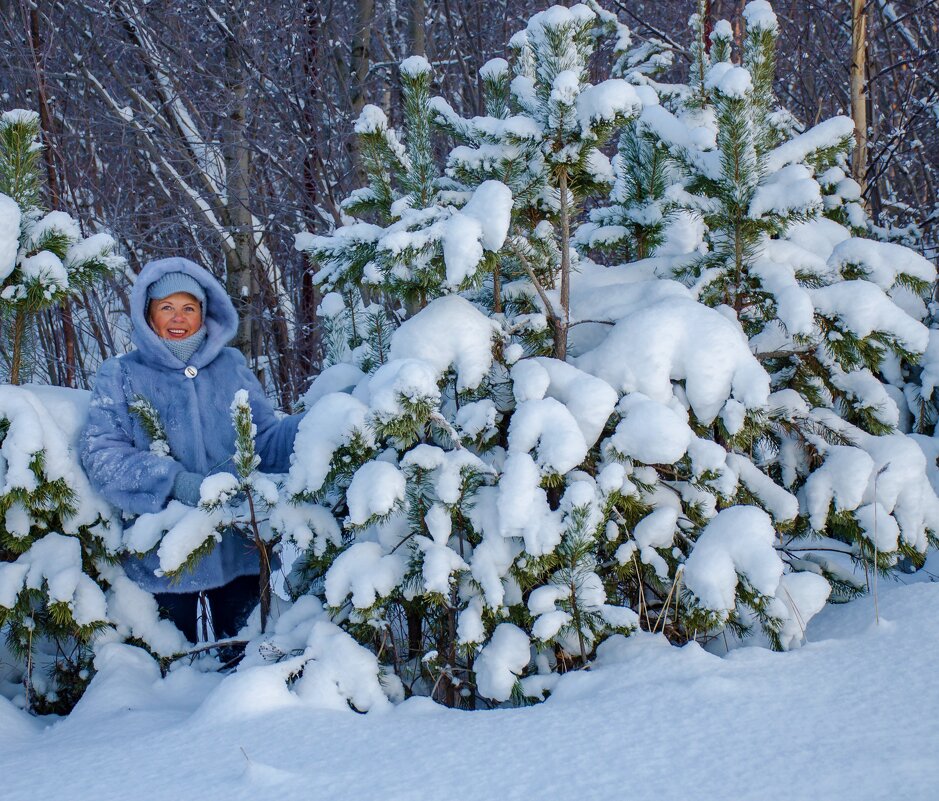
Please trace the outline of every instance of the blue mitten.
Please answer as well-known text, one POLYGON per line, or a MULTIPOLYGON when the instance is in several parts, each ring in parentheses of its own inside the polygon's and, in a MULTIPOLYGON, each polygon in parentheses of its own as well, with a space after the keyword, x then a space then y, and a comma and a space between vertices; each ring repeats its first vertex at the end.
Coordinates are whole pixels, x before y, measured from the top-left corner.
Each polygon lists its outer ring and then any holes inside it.
POLYGON ((197 506, 200 499, 200 486, 205 477, 198 473, 185 471, 181 471, 175 478, 172 491, 172 497, 190 506, 197 506))

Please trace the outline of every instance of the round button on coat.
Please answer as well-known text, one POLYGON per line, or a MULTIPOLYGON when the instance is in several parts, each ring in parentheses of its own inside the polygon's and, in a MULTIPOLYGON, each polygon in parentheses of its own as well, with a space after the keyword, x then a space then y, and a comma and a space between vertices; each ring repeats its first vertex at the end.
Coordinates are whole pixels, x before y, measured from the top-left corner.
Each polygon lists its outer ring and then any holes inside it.
POLYGON ((185 368, 184 373, 189 379, 195 378, 198 373, 197 367, 190 365, 185 368))

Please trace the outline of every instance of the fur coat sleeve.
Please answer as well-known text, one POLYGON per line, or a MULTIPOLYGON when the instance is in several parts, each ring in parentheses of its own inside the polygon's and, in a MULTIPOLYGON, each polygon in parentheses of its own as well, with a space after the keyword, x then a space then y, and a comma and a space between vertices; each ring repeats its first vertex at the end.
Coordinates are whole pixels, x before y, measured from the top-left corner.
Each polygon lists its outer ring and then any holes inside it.
POLYGON ((129 515, 160 511, 168 502, 176 475, 185 468, 175 459, 152 452, 140 436, 139 425, 131 417, 125 392, 124 374, 118 358, 111 358, 103 364, 98 373, 90 404, 88 419, 80 440, 80 456, 89 479, 106 500, 129 515))

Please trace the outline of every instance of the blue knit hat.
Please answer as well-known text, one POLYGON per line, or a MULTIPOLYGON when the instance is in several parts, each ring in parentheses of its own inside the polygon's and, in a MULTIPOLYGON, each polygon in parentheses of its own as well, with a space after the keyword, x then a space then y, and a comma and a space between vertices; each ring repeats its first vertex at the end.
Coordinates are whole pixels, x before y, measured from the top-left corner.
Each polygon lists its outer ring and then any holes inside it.
POLYGON ((198 300, 204 309, 206 300, 206 294, 204 289, 197 280, 185 273, 177 271, 167 273, 152 283, 147 290, 147 300, 161 300, 175 293, 180 292, 188 293, 198 300))

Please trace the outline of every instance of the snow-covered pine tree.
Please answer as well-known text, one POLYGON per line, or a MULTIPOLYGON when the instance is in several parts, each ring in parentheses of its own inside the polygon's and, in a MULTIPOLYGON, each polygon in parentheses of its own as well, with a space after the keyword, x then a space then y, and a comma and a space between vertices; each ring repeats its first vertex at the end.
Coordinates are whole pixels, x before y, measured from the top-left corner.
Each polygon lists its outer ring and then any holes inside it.
POLYGON ((25 691, 25 703, 34 710, 67 710, 78 699, 89 677, 92 639, 108 622, 102 576, 119 551, 120 527, 109 508, 92 491, 78 463, 66 432, 77 433, 76 413, 51 390, 22 388, 8 385, 0 387, 0 627, 11 655, 19 664, 25 691))
POLYGON ((574 222, 590 197, 611 190, 612 171, 609 159, 600 149, 620 126, 638 115, 642 102, 636 89, 617 76, 594 85, 589 82, 589 61, 595 49, 598 34, 613 35, 616 62, 629 42, 628 30, 596 6, 577 5, 567 11, 557 6, 535 15, 510 41, 514 75, 510 77, 508 62, 495 58, 483 67, 480 74, 487 92, 487 116, 468 120, 459 117, 442 97, 431 101, 436 121, 462 144, 451 151, 447 167, 448 187, 461 192, 497 177, 512 189, 513 219, 507 247, 493 272, 492 309, 496 312, 508 311, 526 333, 530 349, 543 352, 546 342, 540 320, 547 318, 552 354, 563 361, 567 352, 571 274, 576 270, 576 255, 571 246, 574 222))
MULTIPOLYGON (((699 302, 688 288, 654 273, 674 266, 675 258, 607 269, 575 254, 571 236, 589 193, 612 183, 609 162, 596 147, 642 109, 657 107, 655 91, 615 78, 590 86, 585 69, 597 28, 611 28, 604 16, 583 5, 537 14, 513 41, 513 66, 496 59, 482 69, 488 115, 466 121, 439 98, 429 102, 434 118, 461 141, 448 158, 441 197, 460 204, 498 176, 512 191, 511 214, 478 282, 459 291, 451 283, 393 332, 385 363, 364 371, 352 348, 313 381, 286 489, 294 504, 279 510, 285 537, 307 552, 300 562, 306 590, 321 595, 335 620, 372 648, 411 692, 429 692, 450 703, 543 696, 559 671, 584 664, 602 638, 643 625, 680 640, 746 624, 746 613, 761 619, 781 647, 799 642, 800 627, 824 602, 829 585, 817 575, 794 580, 774 547, 776 526, 796 519, 799 502, 755 467, 745 435, 725 447, 713 440, 714 427, 750 426, 767 410, 770 378, 751 353, 737 322, 699 302), (773 511, 732 505, 754 494, 773 511), (532 341, 539 316, 549 339, 532 341), (558 358, 557 331, 563 331, 566 359, 558 358)), ((356 314, 340 300, 355 289, 357 249, 369 224, 353 219, 325 238, 298 237, 330 289, 320 312, 348 333, 356 314)))
POLYGON ((116 247, 112 237, 104 233, 83 237, 77 222, 65 212, 43 212, 41 198, 39 123, 37 113, 24 110, 11 110, 0 115, 0 314, 6 322, 2 330, 10 332, 4 358, 10 383, 20 383, 26 335, 31 316, 56 304, 124 265, 124 259, 115 254, 116 247))
MULTIPOLYGON (((905 309, 922 314, 921 297, 935 279, 935 268, 909 249, 852 236, 853 231, 823 216, 823 210, 859 229, 850 188, 842 179, 853 126, 847 118, 834 118, 798 132, 792 117, 777 106, 772 89, 777 21, 768 2, 756 0, 745 7, 746 32, 741 66, 715 56, 695 97, 713 110, 713 144, 707 144, 707 118, 687 110, 648 109, 639 124, 666 145, 683 179, 666 193, 704 222, 706 252, 675 271, 701 301, 732 316, 747 335, 752 350, 771 374, 773 394, 764 419, 724 418, 708 438, 751 453, 764 474, 800 497, 800 515, 781 535, 780 549, 790 566, 824 573, 843 593, 856 592, 859 582, 830 553, 834 551, 884 570, 895 564, 901 554, 920 560, 939 523, 936 495, 923 478, 924 456, 901 431, 902 363, 915 363, 928 342, 924 326, 905 309), (835 538, 827 543, 806 542, 804 535, 835 538), (824 198, 820 185, 839 187, 824 198), (848 204, 831 200, 840 190, 848 204)), ((757 491, 750 500, 772 511, 757 491)))
MULTIPOLYGON (((624 127, 619 136, 617 152, 612 161, 612 168, 615 178, 608 203, 601 203, 589 211, 589 220, 576 229, 575 244, 582 253, 597 252, 612 263, 624 263, 650 257, 662 243, 667 224, 674 211, 674 205, 665 199, 665 189, 673 182, 672 169, 666 148, 657 138, 644 130, 637 119, 632 119, 624 127)), ((655 85, 652 79, 672 65, 671 51, 661 42, 645 42, 634 48, 629 48, 629 37, 620 36, 617 43, 623 48, 612 70, 613 76, 624 78, 640 87, 655 85)), ((608 24, 615 27, 620 25, 614 18, 608 24)))
POLYGON ((271 604, 271 561, 272 547, 277 544, 269 527, 262 527, 259 521, 260 505, 269 510, 279 499, 279 489, 273 481, 257 471, 261 458, 256 454, 255 443, 257 429, 253 422, 248 392, 242 389, 236 394, 231 407, 233 425, 236 437, 236 450, 234 458, 238 493, 244 495, 247 508, 246 532, 258 553, 259 567, 259 592, 261 633, 266 630, 271 604))
MULTIPOLYGON (((0 385, 0 630, 25 686, 24 703, 36 710, 68 710, 77 699, 91 674, 92 643, 112 624, 131 637, 125 614, 129 609, 121 569, 115 565, 120 549, 120 522, 109 507, 92 491, 75 456, 74 442, 83 419, 84 393, 71 390, 0 385)), ((83 239, 76 221, 63 212, 42 211, 38 115, 16 109, 0 115, 0 314, 4 319, 4 359, 10 380, 16 385, 23 376, 25 343, 31 317, 125 263, 115 252, 115 241, 104 232, 83 239)), ((147 616, 138 613, 138 624, 147 616)))
MULTIPOLYGON (((482 189, 496 185, 490 176, 499 175, 518 191, 516 242, 535 239, 543 255, 537 267, 549 289, 562 283, 560 277, 569 273, 570 248, 565 245, 566 258, 562 260, 551 221, 571 212, 575 198, 572 186, 583 187, 597 183, 588 179, 588 161, 592 168, 606 160, 594 147, 604 130, 639 106, 625 85, 625 106, 613 109, 598 107, 590 120, 590 108, 586 108, 583 126, 578 118, 574 102, 578 93, 586 86, 586 60, 592 47, 591 36, 593 13, 581 6, 572 13, 554 11, 556 20, 543 16, 546 25, 531 25, 540 56, 534 57, 524 36, 516 45, 528 73, 515 83, 529 104, 525 110, 515 98, 510 102, 506 62, 488 63, 482 74, 488 89, 487 104, 491 116, 469 121, 460 120, 439 98, 433 101, 437 119, 452 128, 458 128, 464 141, 488 152, 489 163, 472 172, 465 163, 454 167, 455 157, 451 158, 451 179, 437 184, 445 187, 440 197, 455 203, 465 203, 463 215, 482 189), (545 156, 567 147, 565 166, 545 164, 545 156), (559 77, 558 85, 568 93, 552 92, 551 88, 559 77), (526 207, 538 214, 535 219, 522 213, 526 207), (534 73, 540 63, 542 71, 536 84, 534 73), (536 238, 531 235, 534 228, 540 229, 536 238), (509 116, 510 106, 519 113, 509 116)), ((414 392, 408 397, 401 397, 401 408, 396 408, 395 390, 391 385, 387 406, 369 419, 368 433, 359 433, 357 439, 367 447, 359 456, 369 458, 374 438, 413 447, 400 461, 407 479, 408 517, 421 534, 418 543, 448 543, 447 548, 426 550, 422 561, 418 549, 415 570, 429 561, 426 553, 432 553, 434 563, 466 566, 458 553, 469 552, 480 541, 468 518, 469 501, 493 470, 463 448, 460 439, 468 437, 457 425, 466 425, 470 440, 491 448, 497 436, 494 401, 477 402, 468 390, 492 394, 493 388, 478 388, 482 374, 474 376, 472 385, 461 387, 459 370, 449 379, 447 365, 441 362, 444 372, 425 386, 425 394, 414 392), (462 477, 456 490, 450 487, 441 500, 436 484, 446 461, 455 462, 448 470, 452 484, 454 469, 462 477), (464 413, 455 415, 462 405, 464 413)), ((454 595, 456 584, 448 588, 446 572, 442 578, 423 576, 426 589, 423 605, 441 607, 443 612, 427 626, 438 648, 433 649, 444 662, 447 677, 442 696, 453 702, 451 682, 459 676, 455 650, 457 621, 454 614, 462 604, 454 595)), ((478 340, 474 345, 492 362, 489 343, 497 328, 470 307, 451 303, 453 315, 471 320, 478 340)), ((310 248, 315 258, 325 259, 328 280, 332 281, 331 262, 336 247, 361 224, 353 223, 348 233, 340 229, 334 238, 297 243, 310 248)), ((492 237, 497 248, 502 245, 508 226, 506 203, 500 208, 479 204, 490 227, 504 209, 506 216, 498 237, 492 237)), ((337 489, 357 500, 354 482, 343 470, 331 471, 337 489)), ((347 311, 328 315, 348 330, 355 319, 355 305, 347 304, 347 311)), ((419 625, 414 635, 412 624, 411 651, 420 656, 428 649, 421 645, 422 633, 419 625)), ((498 309, 501 305, 499 273, 493 277, 493 305, 498 309)), ((309 482, 302 489, 311 499, 329 494, 309 482)), ((350 514, 350 523, 354 528, 375 523, 368 514, 360 520, 350 514)), ((385 371, 394 379, 393 361, 377 370, 373 380, 382 378, 385 371)), ((426 104, 406 103, 406 107, 427 115, 426 104)), ((414 615, 413 604, 403 601, 404 615, 414 615)), ((313 404, 310 419, 318 418, 324 411, 313 404)), ((335 372, 332 368, 314 384, 314 389, 335 372)), ((406 80, 403 90, 406 98, 415 92, 406 80)), ((569 229, 560 224, 561 236, 569 236, 569 229)), ((326 397, 319 402, 336 404, 338 400, 326 397)), ((349 504, 340 501, 337 508, 344 511, 349 504)), ((474 604, 477 614, 482 615, 482 604, 474 604)), ((420 128, 406 118, 407 128, 420 128)), ((517 265, 516 274, 525 275, 525 269, 517 265)), ((412 68, 402 70, 403 77, 413 73, 412 68)), ((329 295, 323 307, 333 305, 329 295)), ((525 243, 525 249, 531 256, 532 248, 525 243)), ((328 577, 326 587, 328 601, 330 587, 328 577)), ((389 472, 383 465, 376 472, 389 472)), ((373 187, 379 182, 372 176, 373 187)), ((445 318, 437 311, 440 322, 445 318)), ((338 569, 327 575, 338 575, 338 569)), ((369 616, 356 613, 357 618, 369 616)), ((622 103, 622 98, 610 98, 622 103)))
MULTIPOLYGON (((417 310, 442 293, 478 285, 488 263, 484 253, 498 250, 504 240, 511 197, 505 186, 495 180, 479 185, 473 197, 451 198, 442 192, 431 140, 429 104, 431 69, 425 58, 414 56, 400 64, 404 118, 404 140, 389 126, 385 113, 376 106, 366 105, 355 125, 370 186, 354 191, 342 204, 343 211, 354 219, 330 236, 320 237, 304 234, 297 236, 297 247, 310 253, 320 266, 316 279, 325 289, 365 287, 379 289, 407 309, 417 310), (360 221, 361 217, 375 219, 374 223, 360 221)), ((350 325, 361 326, 360 300, 345 290, 350 325)), ((366 333, 360 328, 357 337, 366 338, 366 333)), ((378 313, 371 306, 364 311, 378 313)))
POLYGON ((78 700, 93 673, 93 654, 108 642, 123 641, 146 647, 156 658, 167 658, 186 649, 184 636, 169 622, 159 620, 156 600, 127 577, 118 563, 123 550, 120 516, 90 486, 77 457, 77 439, 87 412, 88 392, 64 388, 0 386, 0 626, 7 654, 1 660, 3 679, 23 682, 22 703, 36 711, 67 712, 78 700))
POLYGON ((710 4, 709 0, 696 0, 696 10, 688 20, 692 31, 691 54, 691 62, 688 84, 691 90, 688 105, 692 107, 701 107, 707 105, 709 98, 708 89, 706 85, 706 77, 711 64, 711 55, 708 48, 707 25, 708 25, 710 4))

